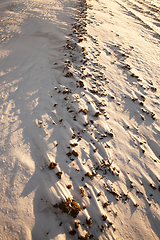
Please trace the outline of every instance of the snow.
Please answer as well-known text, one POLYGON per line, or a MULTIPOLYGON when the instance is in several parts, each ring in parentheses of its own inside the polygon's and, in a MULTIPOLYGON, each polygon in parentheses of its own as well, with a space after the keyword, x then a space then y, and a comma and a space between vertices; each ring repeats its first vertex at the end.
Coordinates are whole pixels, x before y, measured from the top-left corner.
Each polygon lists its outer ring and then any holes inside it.
POLYGON ((159 225, 160 221, 160 118, 159 97, 160 56, 159 51, 160 40, 159 23, 159 7, 157 1, 115 0, 91 0, 67 1, 43 0, 26 1, 22 0, 12 1, 0 2, 0 165, 0 203, 0 239, 56 239, 101 239, 160 239, 159 225), (78 229, 75 224, 76 220, 79 224, 78 229))

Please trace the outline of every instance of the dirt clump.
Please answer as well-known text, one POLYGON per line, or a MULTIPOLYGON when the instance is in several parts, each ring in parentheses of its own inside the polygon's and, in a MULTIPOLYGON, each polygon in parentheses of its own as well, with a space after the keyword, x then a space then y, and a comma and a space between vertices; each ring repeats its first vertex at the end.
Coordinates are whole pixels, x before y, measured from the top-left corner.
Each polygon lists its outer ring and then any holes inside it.
POLYGON ((80 221, 75 221, 75 228, 78 228, 80 224, 80 221))
POLYGON ((80 238, 81 240, 85 240, 89 239, 89 233, 88 232, 84 235, 86 236, 81 236, 80 238))
POLYGON ((54 169, 57 165, 57 163, 51 162, 49 166, 48 165, 49 169, 53 170, 51 169, 54 169))
POLYGON ((88 226, 88 228, 91 228, 92 223, 92 219, 90 218, 85 220, 87 221, 86 222, 88 226))
POLYGON ((62 173, 62 171, 61 171, 57 173, 56 174, 59 179, 61 179, 62 173))
POLYGON ((72 185, 70 184, 68 185, 67 186, 68 189, 72 188, 72 185))
POLYGON ((62 202, 58 204, 52 205, 56 208, 58 208, 62 210, 62 212, 66 213, 70 215, 74 218, 76 217, 81 210, 81 208, 79 204, 77 203, 75 199, 72 199, 72 200, 69 198, 67 198, 65 202, 62 202))
POLYGON ((70 214, 74 219, 76 217, 81 210, 81 208, 79 204, 77 203, 75 199, 73 199, 71 203, 71 209, 72 209, 70 213, 70 214))
POLYGON ((63 202, 59 204, 55 204, 54 207, 57 208, 61 209, 64 213, 69 213, 70 208, 69 204, 70 206, 71 200, 72 199, 68 198, 67 197, 66 202, 63 202))

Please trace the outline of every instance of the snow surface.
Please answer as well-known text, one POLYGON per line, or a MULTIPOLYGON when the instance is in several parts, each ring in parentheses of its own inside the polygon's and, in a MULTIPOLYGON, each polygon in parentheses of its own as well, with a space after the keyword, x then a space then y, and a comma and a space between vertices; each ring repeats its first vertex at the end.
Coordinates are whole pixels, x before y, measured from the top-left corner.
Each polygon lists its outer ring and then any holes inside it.
POLYGON ((57 240, 80 239, 146 239, 160 239, 160 106, 159 96, 160 86, 159 82, 160 74, 160 13, 158 1, 118 0, 68 0, 64 1, 46 0, 25 0, 9 1, 0 0, 0 7, 0 167, 0 239, 28 239, 38 240, 53 239, 57 240), (74 198, 81 210, 73 217, 72 213, 74 198), (62 206, 70 200, 68 213, 62 206))

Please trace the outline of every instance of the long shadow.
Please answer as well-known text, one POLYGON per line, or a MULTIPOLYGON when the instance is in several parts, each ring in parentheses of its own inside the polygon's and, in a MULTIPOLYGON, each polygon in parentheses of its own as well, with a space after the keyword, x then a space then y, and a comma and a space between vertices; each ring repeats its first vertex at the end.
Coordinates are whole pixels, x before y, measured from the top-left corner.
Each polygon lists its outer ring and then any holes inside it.
MULTIPOLYGON (((7 123, 6 125, 2 123, 1 136, 3 136, 4 143, 2 153, 6 154, 6 151, 15 151, 15 155, 17 151, 21 151, 14 162, 13 160, 13 168, 8 169, 9 187, 11 191, 7 198, 13 197, 12 190, 14 190, 14 183, 17 175, 22 174, 20 165, 24 165, 23 169, 23 173, 26 179, 29 179, 21 193, 20 191, 18 198, 24 199, 34 192, 34 200, 33 200, 35 223, 32 232, 33 239, 45 239, 44 233, 46 232, 46 239, 50 239, 49 234, 50 229, 52 233, 52 238, 60 239, 59 235, 64 235, 61 227, 58 231, 59 226, 56 220, 56 215, 47 210, 45 217, 43 211, 39 210, 39 206, 40 199, 45 198, 45 192, 47 193, 48 189, 44 179, 47 178, 47 174, 40 169, 46 166, 46 160, 44 154, 45 149, 42 139, 45 134, 44 130, 36 128, 35 118, 38 118, 47 113, 46 109, 41 109, 41 103, 50 109, 52 105, 48 98, 48 94, 51 89, 50 87, 52 79, 51 70, 46 76, 46 72, 40 71, 40 69, 39 62, 43 54, 37 54, 37 56, 33 57, 32 48, 36 48, 36 44, 40 49, 44 47, 44 40, 41 38, 37 39, 37 43, 35 42, 36 38, 29 34, 26 38, 22 36, 17 39, 13 37, 4 47, 9 50, 9 54, 3 60, 1 66, 6 74, 0 77, 1 87, 1 97, 2 114, 7 123), (27 150, 31 160, 28 161, 27 157, 27 150), (47 97, 43 97, 44 91, 45 88, 47 97), (38 79, 44 78, 43 83, 38 79), (35 168, 33 175, 28 171, 33 172, 34 166, 35 168), (49 79, 47 88, 47 78, 49 79), (41 225, 45 222, 45 226, 41 225), (16 44, 18 40, 19 45, 16 44), (40 150, 42 146, 43 151, 40 150), (37 137, 37 143, 35 140, 37 137)), ((27 23, 29 24, 34 18, 27 18, 21 26, 21 29, 25 28, 27 23)), ((8 5, 10 6, 5 8, 10 11, 16 11, 18 5, 8 5)), ((50 41, 54 38, 54 34, 47 37, 50 41)), ((52 182, 53 187, 59 179, 56 176, 56 180, 52 182)), ((25 218, 22 224, 22 229, 25 224, 25 218)), ((53 135, 58 133, 53 131, 53 135)), ((61 12, 57 12, 56 14, 61 14, 61 12)), ((44 21, 38 20, 39 23, 44 21)), ((45 35, 40 37, 46 37, 45 35)), ((32 14, 31 9, 30 12, 32 14)))

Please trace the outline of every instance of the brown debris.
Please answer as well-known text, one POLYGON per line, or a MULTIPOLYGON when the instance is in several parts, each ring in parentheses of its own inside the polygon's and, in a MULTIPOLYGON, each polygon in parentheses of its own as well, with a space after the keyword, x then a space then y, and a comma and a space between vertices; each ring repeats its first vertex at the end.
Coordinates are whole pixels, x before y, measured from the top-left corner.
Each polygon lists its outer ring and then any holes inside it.
POLYGON ((51 162, 49 166, 48 165, 49 169, 53 170, 51 169, 53 169, 59 164, 52 162, 51 162))
POLYGON ((91 93, 96 93, 97 95, 98 91, 97 90, 91 89, 90 90, 91 93))
POLYGON ((97 112, 93 115, 96 117, 98 117, 100 114, 100 112, 97 112))
POLYGON ((142 100, 145 101, 145 96, 143 95, 141 95, 142 100))
POLYGON ((86 219, 86 223, 88 226, 88 228, 91 228, 92 223, 92 219, 90 218, 88 219, 86 219))
POLYGON ((70 152, 66 153, 67 156, 69 157, 73 154, 70 152))
POLYGON ((70 143, 71 146, 74 147, 78 145, 78 143, 70 143))
POLYGON ((136 203, 134 203, 134 206, 136 207, 140 206, 136 203))
POLYGON ((113 133, 111 132, 104 132, 111 137, 113 137, 113 133))
POLYGON ((83 81, 79 81, 79 84, 80 88, 84 87, 84 85, 83 81))
POLYGON ((150 87, 152 91, 157 91, 157 88, 152 86, 150 87))
POLYGON ((72 185, 70 184, 68 185, 67 186, 68 189, 72 188, 72 185))
POLYGON ((70 214, 74 219, 76 217, 81 210, 81 208, 79 204, 77 203, 75 199, 73 199, 71 203, 71 209, 72 209, 70 213, 70 214))
POLYGON ((73 73, 69 72, 67 72, 65 76, 66 77, 72 77, 73 75, 73 73))
POLYGON ((102 219, 104 222, 107 218, 107 216, 106 215, 102 215, 102 219))
POLYGON ((155 113, 152 112, 151 115, 151 117, 154 121, 156 118, 155 117, 155 113))
POLYGON ((59 204, 54 205, 55 208, 57 208, 61 209, 64 213, 68 213, 70 209, 70 206, 69 206, 71 202, 71 200, 72 199, 68 198, 67 197, 66 202, 63 202, 59 204))
POLYGON ((102 225, 100 229, 102 233, 104 230, 104 225, 102 225))
POLYGON ((139 77, 133 73, 132 72, 131 77, 135 77, 135 78, 139 79, 139 77))
POLYGON ((88 172, 84 175, 90 178, 91 180, 92 176, 89 172, 88 172))
MULTIPOLYGON (((70 91, 72 90, 66 89, 61 93, 66 94, 68 94, 72 92, 70 91)), ((67 100, 69 99, 64 99, 67 100)))
POLYGON ((150 186, 155 190, 156 189, 156 185, 152 183, 150 183, 150 186))
POLYGON ((88 110, 86 109, 82 109, 82 112, 85 114, 89 113, 88 112, 88 110))
POLYGON ((75 228, 78 228, 80 224, 80 221, 75 221, 75 228))
POLYGON ((140 119, 145 120, 145 117, 143 116, 140 117, 142 118, 140 119))
POLYGON ((59 179, 61 179, 62 173, 62 171, 61 171, 57 173, 56 174, 59 179))
POLYGON ((84 196, 84 190, 81 186, 80 191, 83 198, 84 196))
POLYGON ((79 204, 77 203, 75 199, 72 199, 72 202, 70 198, 67 198, 66 201, 59 204, 52 205, 56 208, 58 208, 62 210, 63 212, 68 214, 70 211, 70 215, 74 218, 76 217, 81 210, 81 208, 79 204))
POLYGON ((80 238, 81 240, 85 240, 89 239, 89 233, 87 232, 85 236, 81 236, 80 238))
POLYGON ((108 224, 113 225, 113 222, 111 221, 108 222, 110 223, 108 224))
POLYGON ((86 127, 88 124, 89 126, 89 122, 86 123, 82 125, 86 127))
POLYGON ((97 148, 96 148, 92 151, 96 152, 97 150, 97 148))
POLYGON ((73 149, 72 154, 76 157, 79 155, 78 152, 77 152, 74 150, 73 149))
POLYGON ((109 205, 108 202, 106 202, 103 204, 103 208, 105 208, 109 205))
POLYGON ((72 138, 75 138, 77 136, 74 134, 73 133, 72 138))
POLYGON ((76 233, 76 231, 74 229, 70 231, 69 234, 71 235, 75 235, 76 233))

